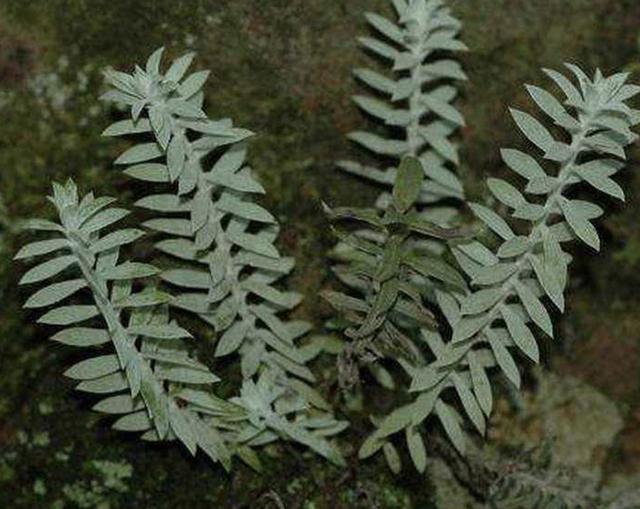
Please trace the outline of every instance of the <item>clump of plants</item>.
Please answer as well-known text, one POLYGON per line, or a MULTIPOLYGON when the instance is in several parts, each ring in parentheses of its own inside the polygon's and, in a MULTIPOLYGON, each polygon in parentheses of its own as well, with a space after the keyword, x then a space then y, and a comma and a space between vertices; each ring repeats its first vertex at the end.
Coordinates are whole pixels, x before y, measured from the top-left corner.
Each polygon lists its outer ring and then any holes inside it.
MULTIPOLYGON (((458 456, 464 456, 473 442, 470 431, 484 437, 494 404, 493 378, 500 373, 518 389, 523 366, 540 361, 539 336, 553 338, 552 307, 563 313, 571 256, 565 245, 577 239, 596 251, 602 246, 594 223, 605 211, 596 202, 574 197, 573 188, 583 184, 602 194, 624 201, 624 192, 613 178, 622 168, 640 116, 628 103, 640 90, 623 73, 605 77, 599 70, 590 76, 574 65, 567 65, 569 75, 545 69, 561 96, 534 85, 526 88, 545 121, 513 108, 510 113, 527 144, 501 151, 503 162, 515 173, 510 181, 488 177, 486 184, 499 206, 467 202, 455 169, 460 161, 455 134, 466 122, 453 104, 458 92, 455 83, 467 77, 451 53, 467 49, 458 39, 461 26, 442 0, 393 0, 397 21, 374 14, 365 15, 377 36, 359 39, 365 49, 391 64, 390 74, 359 68, 354 74, 372 93, 354 98, 358 106, 382 124, 376 133, 356 132, 349 137, 389 166, 385 170, 347 161, 337 163, 343 170, 379 183, 384 188, 373 208, 323 205, 338 244, 330 254, 339 287, 322 295, 337 311, 343 343, 336 365, 345 392, 360 386, 364 369, 397 397, 394 411, 369 416, 374 428, 359 449, 360 460, 381 452, 394 473, 402 470, 398 445, 404 441, 416 470, 426 470, 430 437, 442 431, 458 456), (466 207, 477 217, 475 223, 466 219, 466 207)), ((339 435, 347 425, 322 395, 310 364, 320 349, 308 323, 289 318, 302 296, 288 289, 284 280, 295 264, 277 250, 278 221, 254 199, 266 192, 246 162, 251 131, 234 126, 230 119, 210 119, 202 108, 208 71, 188 72, 194 54, 183 55, 164 69, 161 48, 130 73, 108 69, 105 74, 110 89, 101 99, 120 105, 128 114, 105 130, 105 136, 125 136, 134 143, 115 161, 128 177, 144 183, 145 194, 134 203, 139 210, 124 228, 115 226, 130 213, 113 205, 115 199, 80 192, 73 181, 53 184, 52 202, 57 220, 31 220, 26 226, 44 237, 24 246, 15 257, 36 261, 19 283, 42 286, 25 301, 28 309, 47 309, 37 321, 60 328, 50 339, 86 351, 87 358, 68 368, 64 375, 78 381, 77 389, 97 397, 94 410, 115 416, 113 427, 152 441, 177 440, 193 454, 200 450, 230 470, 234 456, 260 471, 259 448, 280 441, 297 442, 339 466, 345 465, 339 435), (152 234, 157 263, 130 261, 131 246, 152 234), (217 361, 212 364, 197 357, 195 341, 212 341, 217 361), (221 370, 228 378, 220 390, 221 370)), ((541 484, 485 466, 486 496, 501 508, 513 491, 524 492, 537 504, 547 496, 534 491, 541 484)), ((559 490, 552 492, 558 507, 578 507, 559 490)))

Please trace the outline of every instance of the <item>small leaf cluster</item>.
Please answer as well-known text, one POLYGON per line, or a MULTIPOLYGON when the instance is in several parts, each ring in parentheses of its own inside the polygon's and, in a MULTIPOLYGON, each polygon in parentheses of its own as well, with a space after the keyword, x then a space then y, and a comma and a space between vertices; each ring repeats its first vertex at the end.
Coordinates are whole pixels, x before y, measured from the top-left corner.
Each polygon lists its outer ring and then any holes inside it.
POLYGON ((350 287, 361 291, 358 297, 335 291, 327 291, 322 294, 351 323, 344 333, 352 340, 347 347, 346 354, 361 360, 372 362, 384 357, 394 357, 412 365, 423 363, 422 356, 413 336, 420 327, 434 328, 436 324, 435 315, 425 306, 423 291, 416 281, 416 276, 440 278, 445 283, 464 286, 464 281, 458 272, 441 260, 419 250, 419 241, 426 239, 449 239, 461 236, 459 230, 443 228, 427 221, 418 213, 415 207, 424 177, 422 166, 418 158, 406 157, 399 167, 391 202, 385 211, 342 207, 333 209, 325 206, 325 210, 339 238, 356 252, 350 264, 336 268, 337 273, 350 287), (341 225, 346 222, 355 222, 370 232, 367 236, 361 228, 353 232, 342 230, 341 225))
MULTIPOLYGON (((442 0, 393 0, 393 6, 398 19, 393 21, 374 13, 366 13, 366 18, 377 37, 361 37, 359 41, 366 51, 392 64, 393 73, 390 77, 370 69, 356 69, 355 74, 359 81, 371 90, 375 96, 355 95, 354 100, 361 109, 375 119, 383 122, 389 137, 359 130, 348 137, 372 153, 399 161, 407 157, 416 157, 421 164, 423 175, 415 202, 416 211, 423 220, 445 227, 459 222, 459 209, 448 202, 460 205, 464 197, 463 186, 454 171, 459 162, 458 148, 451 138, 465 122, 453 103, 458 94, 455 83, 467 79, 459 62, 450 57, 453 53, 467 50, 466 46, 458 40, 461 24, 442 0)), ((461 276, 441 258, 448 249, 441 239, 434 237, 418 241, 422 259, 421 268, 414 277, 420 280, 422 298, 426 298, 436 310, 440 305, 436 297, 439 287, 464 288, 466 284, 461 276)), ((398 169, 396 165, 383 170, 350 161, 338 161, 338 167, 350 173, 392 187, 396 180, 398 169)), ((343 283, 349 286, 358 281, 345 277, 349 264, 360 255, 345 242, 340 241, 331 254, 338 262, 334 269, 343 283)), ((393 374, 380 363, 367 363, 366 368, 383 387, 392 388, 396 385, 393 374)), ((355 380, 354 362, 340 362, 341 379, 349 378, 355 380)), ((393 198, 385 189, 375 203, 379 209, 386 210, 393 198)), ((422 335, 431 337, 435 332, 423 327, 422 335)))

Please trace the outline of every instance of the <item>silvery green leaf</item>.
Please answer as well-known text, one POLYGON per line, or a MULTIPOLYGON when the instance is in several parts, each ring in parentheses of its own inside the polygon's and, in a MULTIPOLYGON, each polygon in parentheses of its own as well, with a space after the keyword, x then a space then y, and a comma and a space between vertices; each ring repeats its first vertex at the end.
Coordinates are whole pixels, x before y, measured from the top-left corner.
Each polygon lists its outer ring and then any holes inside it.
POLYGON ((543 234, 543 244, 544 264, 547 272, 552 273, 560 292, 564 291, 567 281, 567 266, 569 262, 566 253, 564 253, 559 242, 548 231, 543 234))
POLYGON ((571 228, 581 240, 598 252, 600 248, 600 240, 597 231, 593 225, 576 207, 573 202, 561 196, 558 201, 566 219, 571 228))
POLYGON ((515 235, 507 223, 502 218, 489 208, 479 204, 471 203, 469 206, 477 217, 487 225, 494 232, 505 240, 508 240, 514 237, 515 235))
POLYGON ((478 356, 475 351, 470 351, 467 357, 470 371, 473 389, 481 408, 486 416, 489 417, 493 407, 493 398, 491 386, 486 372, 484 368, 481 364, 478 356))
POLYGON ((110 90, 100 96, 100 100, 114 102, 125 105, 132 105, 136 103, 142 104, 136 97, 120 91, 118 90, 110 90))
POLYGON ((151 126, 148 119, 140 119, 136 122, 130 119, 125 119, 114 123, 102 132, 102 136, 121 136, 131 134, 136 134, 151 132, 151 126))
POLYGON ((81 206, 78 212, 78 222, 82 224, 109 205, 115 201, 115 199, 110 197, 100 197, 93 200, 91 200, 86 204, 81 206))
POLYGON ((509 258, 519 256, 523 254, 529 250, 531 246, 528 237, 521 236, 517 236, 506 241, 502 244, 498 250, 498 256, 502 258, 509 258))
POLYGON ((565 128, 571 131, 579 130, 580 126, 580 123, 568 114, 566 110, 554 96, 545 90, 535 86, 527 85, 527 90, 533 99, 543 112, 547 114, 550 118, 554 120, 556 124, 565 128))
POLYGON ((169 172, 170 180, 173 182, 179 177, 183 170, 185 163, 186 154, 185 139, 183 136, 174 136, 171 140, 167 149, 167 167, 169 172))
POLYGON ((189 220, 181 219, 176 219, 163 218, 159 219, 152 219, 144 222, 143 226, 153 230, 181 237, 191 237, 192 235, 191 224, 189 220))
POLYGON ((102 377, 113 373, 121 369, 117 355, 105 355, 103 356, 95 357, 81 361, 68 369, 63 374, 69 378, 79 380, 90 380, 102 377))
POLYGON ((392 472, 396 475, 400 473, 402 466, 400 457, 394 445, 390 442, 386 442, 383 447, 383 451, 386 462, 392 472))
POLYGON ((382 34, 386 36, 393 41, 402 45, 404 41, 404 35, 402 30, 392 22, 382 16, 372 13, 366 13, 365 17, 370 24, 382 34))
POLYGON ((533 335, 528 327, 522 319, 507 306, 502 306, 501 313, 511 337, 520 350, 528 357, 536 363, 539 363, 540 358, 538 345, 533 335))
POLYGON ((413 392, 418 392, 427 391, 438 385, 446 376, 446 372, 437 370, 430 366, 427 366, 416 369, 413 373, 412 381, 408 391, 413 392))
POLYGON ((463 317, 454 328, 453 333, 453 341, 456 343, 461 342, 470 338, 487 326, 490 322, 490 317, 483 315, 473 317, 463 317))
POLYGON ((375 90, 389 94, 392 94, 396 86, 396 82, 374 71, 367 69, 354 69, 354 74, 357 78, 375 90))
POLYGON ((466 441, 462 430, 458 421, 459 417, 456 411, 450 406, 445 403, 441 400, 438 400, 435 405, 435 411, 447 435, 459 453, 463 455, 465 454, 466 446, 466 441))
POLYGON ((406 141, 385 139, 377 135, 365 132, 353 132, 348 135, 349 139, 357 143, 374 152, 382 155, 397 156, 404 154, 407 150, 407 146, 406 141))
POLYGON ((300 294, 293 292, 282 292, 266 284, 253 281, 249 279, 243 282, 241 286, 242 288, 255 294, 267 301, 282 307, 289 309, 297 305, 301 301, 302 297, 300 294))
POLYGON ((103 210, 95 214, 84 222, 81 228, 83 233, 88 234, 99 231, 124 218, 129 214, 129 210, 118 208, 113 208, 109 209, 103 210))
POLYGON ((259 205, 249 202, 240 200, 234 197, 233 195, 225 193, 217 203, 217 206, 220 210, 231 213, 245 219, 265 223, 276 223, 276 219, 269 212, 259 205))
POLYGON ((405 157, 399 166, 395 184, 393 190, 393 202, 396 209, 402 213, 406 212, 415 202, 420 192, 421 185, 424 177, 422 166, 420 162, 417 158, 409 157, 405 157))
POLYGON ((210 71, 199 71, 194 73, 193 73, 183 81, 180 85, 177 90, 180 95, 187 99, 191 97, 201 90, 210 75, 210 71))
POLYGON ((520 192, 513 186, 504 180, 493 178, 489 178, 487 181, 488 186, 492 193, 499 201, 512 208, 517 208, 524 202, 524 198, 520 192))
POLYGON ((490 329, 486 334, 498 365, 509 380, 519 389, 521 384, 521 377, 516 363, 506 347, 503 344, 497 335, 490 329))
POLYGON ((220 357, 228 355, 236 351, 241 345, 245 338, 250 327, 250 323, 248 322, 243 321, 234 323, 231 327, 227 329, 219 340, 215 352, 215 356, 220 357))
MULTIPOLYGON (((412 51, 399 51, 394 61, 393 70, 399 72, 405 71, 416 68, 420 63, 420 56, 412 51)), ((398 99, 395 94, 393 98, 394 101, 398 99)))
POLYGON ((119 431, 136 432, 146 431, 152 428, 152 423, 146 411, 140 411, 123 416, 113 423, 112 428, 119 431))
POLYGON ((72 305, 59 307, 48 312, 38 319, 38 323, 53 325, 58 325, 65 326, 84 321, 100 315, 98 309, 92 305, 72 305))
POLYGON ((173 382, 186 384, 203 385, 207 385, 218 382, 220 379, 207 370, 198 369, 194 369, 190 367, 178 366, 163 366, 156 368, 155 375, 159 378, 173 382))
POLYGON ((32 268, 20 279, 19 284, 21 285, 39 282, 55 276, 76 262, 75 256, 69 255, 52 259, 42 263, 32 268))
POLYGON ((449 292, 447 292, 436 290, 436 297, 438 305, 449 323, 452 327, 456 326, 461 317, 460 305, 454 296, 449 292))
POLYGON ((421 66, 422 75, 461 80, 467 81, 468 77, 464 72, 459 62, 448 59, 444 59, 431 63, 425 64, 421 66))
POLYGON ((464 409, 472 422, 481 435, 484 435, 486 430, 486 423, 481 409, 476 398, 458 374, 454 373, 452 376, 455 388, 464 409))
POLYGON ((108 280, 124 280, 149 277, 159 274, 160 270, 151 265, 137 262, 125 262, 120 265, 101 271, 100 276, 108 280))
POLYGON ((391 118, 395 110, 385 102, 377 99, 365 96, 354 96, 353 99, 356 104, 367 113, 386 122, 391 118))
POLYGON ((143 291, 129 296, 125 298, 116 300, 114 303, 117 307, 123 308, 132 307, 139 307, 154 306, 171 302, 171 296, 167 293, 156 290, 152 290, 150 291, 143 291))
POLYGON ((208 289, 210 284, 210 277, 207 272, 190 269, 173 269, 162 272, 161 276, 163 280, 171 284, 187 288, 204 289, 208 289))
POLYGON ((279 254, 277 250, 269 240, 262 236, 258 235, 230 232, 228 232, 228 237, 231 242, 247 250, 257 254, 272 258, 279 258, 279 254))
POLYGON ((376 434, 371 434, 362 444, 358 452, 358 459, 365 459, 372 456, 376 453, 382 448, 385 443, 385 441, 379 438, 376 434))
POLYGON ((488 267, 482 267, 477 270, 473 279, 473 284, 484 285, 492 285, 504 281, 516 273, 519 267, 518 267, 517 263, 504 263, 502 262, 496 265, 488 267))
POLYGON ((531 142, 546 153, 555 141, 553 137, 545 127, 540 122, 530 115, 524 112, 514 109, 510 109, 511 114, 519 128, 531 142))
POLYGON ((101 345, 110 342, 110 336, 106 330, 81 327, 77 327, 75 328, 68 328, 61 331, 52 336, 50 339, 66 345, 78 347, 84 347, 101 345))
POLYGON ((479 314, 491 308, 504 297, 504 291, 499 288, 491 288, 474 292, 465 297, 462 302, 461 309, 462 313, 466 315, 473 314, 479 314))
POLYGON ((598 205, 594 203, 582 200, 572 200, 572 205, 575 209, 577 214, 582 216, 586 219, 591 220, 596 219, 600 217, 604 214, 604 209, 598 205))
POLYGON ((636 135, 630 130, 628 121, 612 114, 603 114, 598 117, 595 122, 598 126, 612 131, 622 136, 622 138, 630 141, 631 142, 635 141, 636 135))
POLYGON ((169 172, 165 165, 157 163, 142 163, 129 167, 123 172, 133 178, 144 181, 158 183, 167 183, 170 181, 169 172))
POLYGON ((124 394, 120 395, 112 396, 102 400, 93 406, 93 410, 109 414, 127 414, 141 410, 142 406, 141 402, 136 402, 129 394, 124 394))
POLYGON ((358 37, 358 42, 365 48, 380 56, 393 61, 396 59, 398 52, 394 48, 389 45, 378 40, 370 37, 358 37))
POLYGON ((119 157, 115 160, 114 164, 125 165, 140 163, 161 157, 163 154, 161 146, 154 142, 155 143, 147 143, 135 145, 126 151, 119 157))
POLYGON ((145 68, 147 73, 150 74, 155 75, 159 74, 160 70, 160 64, 164 50, 164 47, 160 47, 151 54, 147 60, 145 68))
POLYGON ((557 270, 554 270, 550 264, 546 264, 544 260, 537 256, 533 255, 530 259, 532 267, 540 284, 553 303, 562 313, 564 310, 564 298, 561 284, 557 276, 557 270))
POLYGON ((484 266, 489 266, 497 264, 500 260, 491 251, 480 242, 473 240, 462 243, 456 245, 456 249, 461 251, 476 262, 484 266))
POLYGON ((544 177, 537 178, 531 179, 527 186, 525 190, 531 194, 548 194, 554 191, 558 187, 559 183, 558 179, 553 177, 544 176, 544 177))
POLYGON ((89 380, 83 380, 80 384, 76 385, 75 389, 84 392, 99 394, 107 394, 122 391, 128 388, 128 381, 125 377, 123 372, 118 371, 102 377, 89 380))
POLYGON ((38 219, 31 219, 23 222, 23 228, 26 230, 47 231, 51 231, 62 232, 63 228, 59 225, 51 221, 38 219))
POLYGON ((171 65, 165 74, 165 79, 177 83, 180 81, 191 64, 195 56, 195 53, 190 52, 173 61, 171 65))
POLYGON ((456 288, 465 288, 466 286, 464 279, 454 267, 444 261, 440 258, 423 256, 424 257, 414 256, 410 256, 404 260, 405 264, 426 277, 431 277, 452 285, 456 288))
POLYGON ((452 105, 437 98, 430 94, 426 94, 422 96, 422 100, 425 106, 444 119, 449 121, 458 126, 465 126, 466 124, 464 118, 458 110, 452 105))
POLYGON ((133 229, 126 229, 113 232, 104 236, 90 246, 91 252, 95 254, 135 242, 135 241, 144 236, 144 232, 141 230, 131 228, 133 229))
POLYGON ((407 427, 405 430, 405 437, 411 458, 417 471, 423 474, 426 469, 427 461, 426 450, 423 439, 419 431, 418 431, 413 427, 407 427))
POLYGON ((624 191, 622 189, 616 182, 600 171, 601 168, 594 165, 586 164, 576 168, 574 171, 583 179, 596 189, 604 193, 619 199, 625 201, 624 191))
MULTIPOLYGON (((421 136, 443 157, 456 165, 460 165, 458 147, 453 143, 443 134, 430 125, 420 129, 421 136)), ((448 172, 441 167, 433 166, 425 166, 425 172, 434 179, 445 185, 452 185, 456 188, 460 188, 459 180, 450 172, 448 172), (440 168, 447 173, 440 172, 436 175, 442 176, 446 175, 446 181, 442 178, 438 179, 433 176, 434 168, 440 168)))
POLYGON ((211 182, 240 192, 265 194, 265 190, 260 183, 253 179, 249 172, 236 173, 224 172, 212 172, 207 175, 207 179, 211 182))
POLYGON ((73 280, 57 283, 50 285, 38 291, 29 298, 23 307, 30 308, 37 308, 51 305, 59 302, 67 298, 86 286, 86 283, 84 279, 75 279, 73 280))
POLYGON ((21 248, 14 258, 16 260, 47 254, 62 249, 66 248, 70 245, 67 240, 63 238, 55 239, 33 242, 21 248))
POLYGON ((503 161, 513 170, 520 175, 529 180, 544 178, 546 173, 534 158, 524 153, 514 149, 502 149, 501 154, 503 161))
POLYGON ((569 161, 574 155, 575 151, 570 145, 560 142, 554 142, 548 149, 545 153, 544 156, 545 159, 562 163, 569 161))
POLYGON ((192 337, 190 333, 184 329, 176 325, 171 325, 168 324, 164 325, 137 325, 128 327, 127 332, 132 335, 137 335, 160 339, 175 339, 188 338, 192 337))
POLYGON ((551 319, 546 309, 538 298, 528 286, 518 280, 514 285, 515 289, 527 312, 535 324, 539 326, 543 331, 551 337, 553 337, 553 328, 551 319))
POLYGON ((172 194, 151 194, 142 198, 141 198, 135 203, 136 207, 152 210, 158 212, 184 212, 189 210, 189 204, 182 201, 179 197, 172 194))
POLYGON ((463 51, 467 51, 468 47, 460 41, 452 38, 453 35, 441 32, 438 32, 430 36, 424 44, 425 48, 436 50, 463 51))
POLYGON ((518 219, 522 219, 530 221, 537 221, 543 217, 546 211, 545 207, 541 205, 525 202, 515 209, 512 214, 514 218, 518 219))
POLYGON ((550 69, 542 69, 560 88, 565 94, 569 104, 573 106, 582 107, 584 103, 581 93, 565 76, 558 72, 550 69))
POLYGON ((591 149, 601 154, 612 155, 626 161, 627 158, 625 150, 626 140, 617 139, 610 133, 599 133, 585 137, 584 144, 591 149))

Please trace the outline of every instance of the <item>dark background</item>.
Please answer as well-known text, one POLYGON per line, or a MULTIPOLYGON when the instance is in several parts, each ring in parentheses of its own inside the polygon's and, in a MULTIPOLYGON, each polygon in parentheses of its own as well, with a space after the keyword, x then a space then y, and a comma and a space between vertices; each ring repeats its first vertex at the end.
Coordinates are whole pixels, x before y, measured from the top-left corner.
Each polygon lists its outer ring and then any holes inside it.
MULTIPOLYGON (((391 13, 386 0, 32 0, 0 0, 0 194, 6 206, 0 274, 0 508, 132 508, 285 507, 289 509, 476 507, 441 462, 434 460, 427 475, 419 476, 407 465, 400 477, 390 475, 380 457, 340 471, 295 448, 276 449, 261 477, 239 465, 231 478, 202 458, 192 459, 175 446, 152 446, 112 430, 88 410, 91 403, 72 392, 72 384, 60 375, 75 354, 68 349, 47 343, 47 331, 32 324, 36 316, 19 308, 26 295, 15 287, 23 267, 10 262, 21 238, 13 230, 19 218, 50 214, 44 199, 52 181, 73 177, 84 191, 113 195, 129 206, 138 190, 111 163, 127 143, 99 137, 115 114, 96 99, 104 89, 101 71, 108 64, 128 70, 162 44, 172 57, 190 49, 198 52, 197 67, 213 70, 206 89, 208 114, 214 118, 231 116, 237 124, 257 132, 249 157, 268 192, 264 202, 282 222, 281 251, 297 258, 297 270, 289 283, 307 296, 297 315, 321 325, 331 313, 316 295, 330 280, 325 254, 333 242, 319 208, 320 199, 339 204, 369 205, 380 190, 334 170, 334 159, 346 156, 363 157, 344 137, 367 122, 349 99, 359 89, 351 78, 351 69, 369 62, 357 47, 356 36, 368 32, 362 16, 365 10, 391 13)), ((605 244, 600 257, 585 249, 575 249, 566 317, 558 320, 558 340, 544 345, 547 359, 543 372, 534 371, 519 412, 505 401, 499 403, 491 431, 489 451, 555 438, 556 459, 611 490, 640 484, 640 250, 640 182, 636 152, 622 178, 628 204, 608 203, 608 214, 599 226, 605 244)), ((469 125, 458 135, 463 146, 461 175, 471 198, 486 200, 485 176, 507 174, 498 157, 500 146, 523 146, 506 112, 509 104, 532 111, 523 83, 550 85, 539 68, 559 68, 564 61, 577 63, 590 73, 598 65, 606 73, 639 68, 640 3, 635 0, 451 0, 454 13, 465 23, 462 37, 472 51, 461 58, 469 77, 459 104, 469 125)), ((344 445, 360 440, 368 428, 357 417, 344 445)), ((316 368, 331 380, 333 359, 324 359, 316 368)), ((142 246, 136 256, 150 256, 142 246)))

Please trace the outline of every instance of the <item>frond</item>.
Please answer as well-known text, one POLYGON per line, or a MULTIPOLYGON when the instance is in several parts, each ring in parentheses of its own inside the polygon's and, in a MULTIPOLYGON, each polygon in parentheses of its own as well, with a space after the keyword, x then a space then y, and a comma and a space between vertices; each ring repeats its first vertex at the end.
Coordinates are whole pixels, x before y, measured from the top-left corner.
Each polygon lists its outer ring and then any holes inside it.
MULTIPOLYGON (((354 96, 354 101, 361 110, 388 128, 388 136, 360 131, 349 134, 349 138, 372 153, 400 160, 407 155, 420 158, 425 174, 417 204, 431 204, 447 198, 464 199, 463 186, 453 170, 459 163, 458 147, 450 138, 466 122, 453 104, 459 92, 453 84, 467 78, 459 63, 449 57, 447 53, 467 50, 466 46, 457 39, 462 25, 451 13, 442 0, 413 0, 394 2, 397 18, 393 21, 374 13, 364 15, 376 35, 358 38, 361 46, 368 52, 389 63, 393 73, 384 75, 370 69, 357 69, 353 72, 358 80, 375 94, 354 96), (397 138, 398 128, 403 135, 397 138)), ((345 171, 388 186, 393 184, 397 170, 394 166, 384 170, 367 167, 353 161, 339 161, 338 166, 345 171)), ((378 202, 383 207, 389 196, 385 192, 378 202)))
POLYGON ((92 351, 99 346, 99 353, 77 363, 65 371, 65 376, 77 381, 77 390, 98 395, 101 399, 94 407, 96 411, 118 416, 112 427, 119 430, 138 432, 147 440, 180 440, 194 455, 199 447, 211 458, 229 468, 230 453, 218 429, 206 422, 202 414, 185 407, 174 394, 176 387, 184 388, 210 386, 219 380, 208 368, 191 357, 184 339, 192 336, 168 318, 167 305, 172 296, 149 285, 140 289, 141 281, 158 275, 160 271, 152 265, 120 260, 120 248, 134 241, 143 234, 139 229, 112 230, 112 226, 128 213, 123 209, 108 206, 114 201, 109 198, 95 198, 90 194, 80 198, 72 180, 65 185, 54 184, 51 200, 58 211, 59 223, 35 221, 29 225, 32 229, 52 231, 53 238, 33 242, 23 247, 16 255, 16 259, 37 258, 40 262, 24 274, 19 284, 46 284, 28 299, 25 306, 32 309, 51 308, 38 318, 38 323, 62 327, 51 339, 63 344, 92 351), (78 293, 91 295, 90 299, 77 299, 67 302, 78 293), (75 304, 77 300, 90 304, 75 304))

